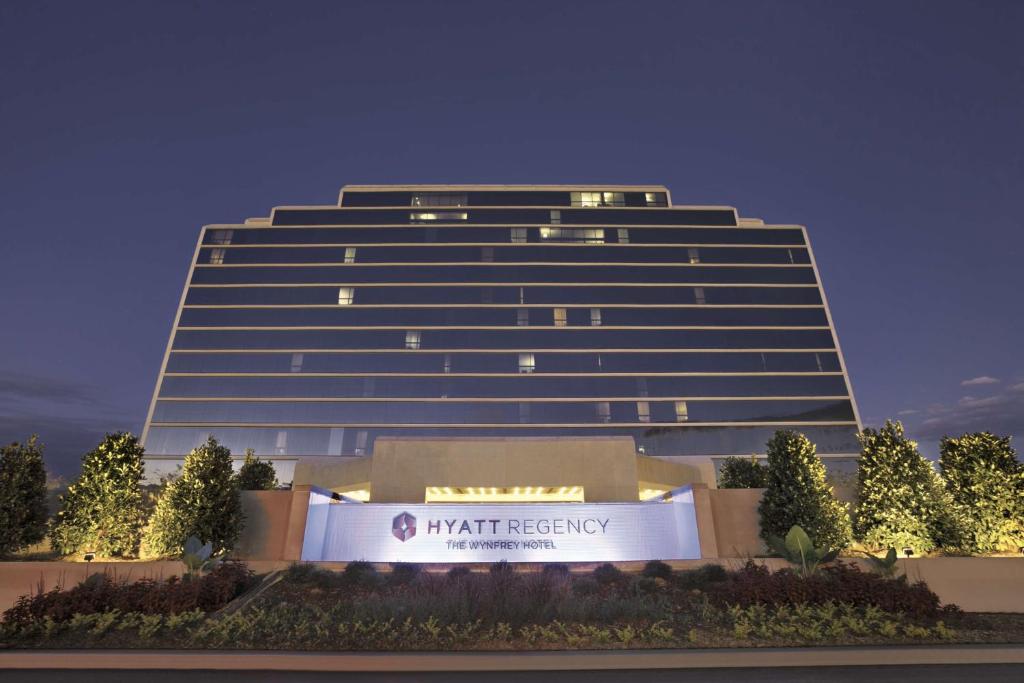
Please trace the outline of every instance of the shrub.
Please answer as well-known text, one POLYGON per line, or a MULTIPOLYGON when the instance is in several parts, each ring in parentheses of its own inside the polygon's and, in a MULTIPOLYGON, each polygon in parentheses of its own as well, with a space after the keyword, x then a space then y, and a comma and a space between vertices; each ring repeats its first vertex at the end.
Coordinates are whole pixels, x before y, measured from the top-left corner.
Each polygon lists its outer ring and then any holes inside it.
POLYGON ((602 585, 608 585, 620 582, 623 577, 623 573, 615 566, 609 563, 604 563, 596 568, 593 572, 593 576, 598 583, 602 585))
POLYGON ((957 515, 963 525, 962 548, 970 552, 1015 551, 1024 544, 1024 464, 1018 461, 1009 437, 1001 438, 987 432, 962 435, 957 438, 943 438, 940 443, 940 465, 948 492, 957 515))
POLYGON ((394 585, 403 585, 413 582, 421 573, 422 569, 419 564, 407 563, 396 563, 391 565, 391 572, 389 576, 389 582, 394 585))
POLYGON ((724 489, 747 488, 765 488, 768 483, 768 471, 766 467, 758 462, 755 455, 748 458, 733 457, 726 458, 718 474, 718 487, 724 489))
POLYGON ((272 490, 278 488, 278 481, 276 477, 276 471, 272 463, 255 457, 253 449, 247 449, 244 461, 237 475, 237 483, 239 490, 246 491, 272 490))
POLYGON ((370 589, 376 587, 381 583, 381 579, 375 567, 370 563, 363 561, 355 561, 347 564, 342 573, 343 581, 353 587, 364 589, 370 589))
POLYGON ((653 560, 646 563, 641 573, 643 576, 653 578, 671 579, 673 574, 671 566, 661 561, 653 560))
POLYGON ((839 562, 825 567, 815 574, 805 577, 792 570, 785 569, 772 573, 764 566, 748 562, 740 571, 730 573, 726 581, 713 585, 708 591, 709 598, 716 605, 746 607, 757 604, 776 606, 803 604, 845 603, 865 607, 871 605, 888 612, 902 612, 915 617, 936 617, 940 612, 940 600, 924 582, 909 583, 905 577, 889 578, 874 573, 862 572, 856 565, 839 562))
POLYGON ((20 597, 15 604, 3 614, 4 626, 20 628, 48 619, 59 623, 71 620, 73 616, 114 611, 169 615, 199 609, 205 612, 218 610, 253 585, 255 581, 253 574, 241 563, 225 562, 201 578, 182 580, 176 577, 163 581, 144 579, 130 583, 116 579, 108 574, 94 574, 73 588, 66 590, 58 587, 48 592, 20 597))
POLYGON ((501 561, 491 564, 489 568, 489 573, 493 575, 499 575, 509 573, 514 573, 515 569, 507 560, 501 560, 501 561))
POLYGON ((0 555, 20 550, 40 541, 45 538, 47 519, 46 490, 46 475, 42 457, 42 448, 33 435, 24 444, 13 443, 0 449, 0 555))
POLYGON ((675 578, 676 585, 683 589, 690 590, 696 589, 701 590, 706 590, 713 584, 727 580, 729 576, 729 572, 722 566, 717 564, 705 564, 695 569, 682 571, 676 573, 675 578))
POLYGON ((451 580, 459 580, 472 575, 472 570, 468 567, 460 565, 452 568, 446 573, 446 577, 451 580))
POLYGON ((61 498, 61 508, 50 531, 51 545, 56 552, 67 555, 82 550, 92 551, 107 557, 133 557, 138 555, 145 518, 145 506, 141 483, 144 476, 144 450, 136 436, 129 433, 107 434, 97 447, 83 456, 80 475, 61 498))
POLYGON ((858 465, 858 504, 855 525, 856 536, 869 548, 876 549, 911 547, 918 554, 926 553, 944 542, 951 543, 954 525, 951 515, 949 497, 943 490, 941 481, 932 466, 919 452, 916 443, 906 438, 900 421, 887 421, 879 431, 867 428, 858 436, 862 449, 858 465))
POLYGON ((780 429, 767 443, 768 467, 768 481, 765 493, 759 505, 761 537, 767 540, 772 536, 784 537, 795 524, 804 529, 816 545, 839 549, 847 548, 851 541, 850 519, 845 505, 833 497, 832 488, 826 483, 824 465, 816 454, 815 446, 801 433, 780 429))
POLYGON ((180 555, 185 541, 190 535, 212 544, 214 553, 229 551, 238 539, 244 522, 238 488, 232 469, 231 453, 211 436, 206 443, 192 450, 186 458, 180 477, 166 484, 156 507, 147 539, 151 552, 159 556, 180 555))
POLYGON ((543 565, 542 573, 554 576, 567 577, 570 573, 569 565, 558 563, 548 563, 543 565))

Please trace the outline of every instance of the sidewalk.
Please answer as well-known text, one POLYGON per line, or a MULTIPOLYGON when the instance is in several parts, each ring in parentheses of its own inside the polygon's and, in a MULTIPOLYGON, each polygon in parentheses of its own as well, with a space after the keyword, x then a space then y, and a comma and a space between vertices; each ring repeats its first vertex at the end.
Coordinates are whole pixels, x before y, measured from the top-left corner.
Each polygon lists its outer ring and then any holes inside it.
POLYGON ((242 651, 122 650, 0 651, 0 670, 23 669, 115 669, 316 671, 379 672, 480 671, 556 671, 579 670, 724 668, 971 664, 1024 664, 1024 646, 1003 645, 961 645, 957 646, 910 646, 847 648, 771 648, 668 650, 453 653, 333 653, 242 651))

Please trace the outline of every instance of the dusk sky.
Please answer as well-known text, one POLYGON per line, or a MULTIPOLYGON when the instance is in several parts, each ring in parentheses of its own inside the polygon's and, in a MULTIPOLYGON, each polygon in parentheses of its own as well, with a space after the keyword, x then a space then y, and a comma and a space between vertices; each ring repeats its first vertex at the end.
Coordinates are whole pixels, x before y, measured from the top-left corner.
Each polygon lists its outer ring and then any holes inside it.
POLYGON ((383 2, 19 2, 0 3, 0 313, 0 440, 42 436, 50 468, 67 476, 104 431, 141 430, 199 228, 268 214, 274 205, 331 204, 345 183, 658 183, 668 185, 675 203, 735 205, 742 216, 808 226, 862 416, 869 427, 897 416, 932 458, 940 435, 985 429, 1024 438, 1024 331, 1021 276, 1024 259, 1024 6, 1022 2, 383 2))

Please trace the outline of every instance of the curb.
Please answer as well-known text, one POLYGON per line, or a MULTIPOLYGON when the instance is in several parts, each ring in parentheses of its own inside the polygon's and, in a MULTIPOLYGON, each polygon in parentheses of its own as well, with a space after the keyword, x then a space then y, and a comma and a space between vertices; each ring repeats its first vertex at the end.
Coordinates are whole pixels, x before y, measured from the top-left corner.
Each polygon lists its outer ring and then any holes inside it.
POLYGON ((387 672, 467 671, 538 671, 648 669, 750 668, 971 664, 1024 664, 1024 646, 1003 645, 934 646, 849 648, 835 647, 666 650, 444 653, 331 653, 244 651, 77 650, 0 652, 0 671, 5 669, 232 670, 387 672))

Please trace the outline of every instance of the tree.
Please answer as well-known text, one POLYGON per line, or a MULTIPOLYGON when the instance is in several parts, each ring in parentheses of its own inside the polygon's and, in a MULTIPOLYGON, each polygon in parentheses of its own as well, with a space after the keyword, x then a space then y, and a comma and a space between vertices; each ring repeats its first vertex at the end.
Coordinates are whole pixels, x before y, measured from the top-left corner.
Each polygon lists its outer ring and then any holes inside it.
POLYGON ((33 434, 25 443, 14 443, 0 448, 0 555, 18 551, 45 539, 48 513, 46 501, 46 475, 42 454, 42 447, 33 434))
POLYGON ((230 450, 210 437, 206 443, 194 449, 186 456, 181 475, 167 483, 158 501, 147 537, 148 550, 158 556, 181 556, 186 539, 193 535, 204 543, 210 542, 214 553, 231 550, 238 538, 244 522, 237 482, 233 472, 230 450))
POLYGON ((962 435, 956 438, 944 437, 940 443, 940 467, 957 516, 964 524, 962 549, 975 553, 999 551, 1015 551, 1024 545, 1024 465, 1018 461, 1009 437, 999 437, 987 432, 962 435))
POLYGON ((245 491, 272 490, 278 487, 278 482, 273 464, 255 457, 253 449, 247 449, 244 462, 237 475, 237 484, 239 489, 245 491))
POLYGON ((141 537, 146 515, 142 486, 145 473, 143 448, 136 436, 125 431, 106 435, 97 447, 83 456, 80 475, 60 498, 60 508, 50 530, 51 545, 56 552, 66 555, 82 550, 91 551, 105 557, 133 557, 138 555, 141 537))
POLYGON ((761 535, 766 541, 772 537, 784 538, 793 526, 798 525, 806 532, 815 546, 842 549, 848 547, 851 541, 850 519, 845 506, 833 496, 832 488, 826 483, 824 465, 816 453, 815 446, 803 434, 789 430, 778 430, 767 444, 768 467, 767 486, 759 506, 761 535))
POLYGON ((949 496, 945 494, 940 478, 930 463, 919 452, 916 443, 906 438, 900 421, 887 421, 879 430, 866 428, 858 437, 862 450, 858 465, 858 503, 854 529, 858 539, 871 549, 910 548, 917 554, 926 553, 941 545, 956 542, 955 524, 951 515, 949 496))
POLYGON ((754 456, 743 458, 733 456, 726 458, 719 473, 718 487, 722 489, 749 488, 765 488, 767 485, 768 469, 759 463, 754 456))

